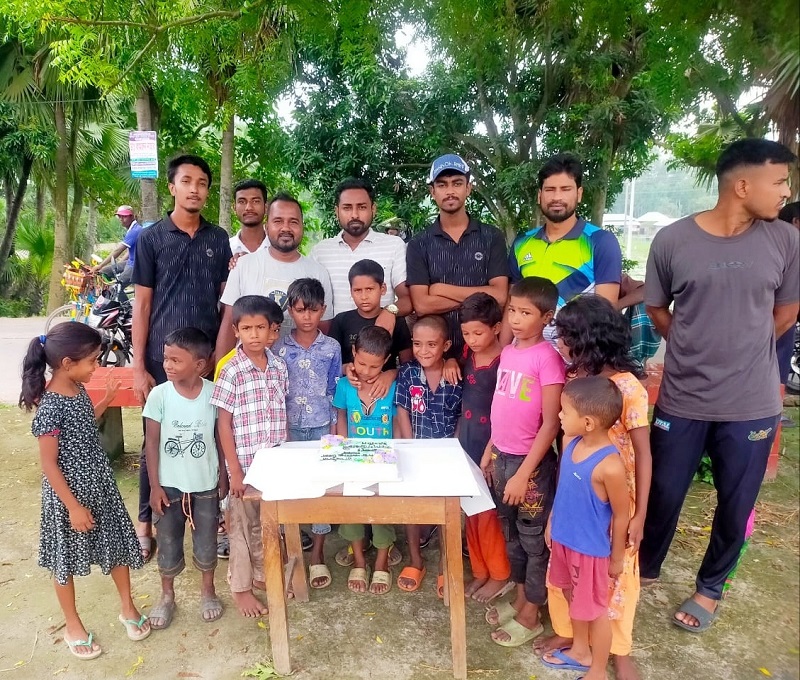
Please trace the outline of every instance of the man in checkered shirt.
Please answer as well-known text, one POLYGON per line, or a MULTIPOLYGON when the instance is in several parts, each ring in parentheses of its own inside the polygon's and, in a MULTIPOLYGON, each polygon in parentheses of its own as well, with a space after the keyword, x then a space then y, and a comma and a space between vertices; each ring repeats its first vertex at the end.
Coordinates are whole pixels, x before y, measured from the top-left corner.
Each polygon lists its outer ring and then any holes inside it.
POLYGON ((232 310, 233 325, 239 344, 235 354, 223 367, 216 382, 211 404, 217 407, 219 436, 231 481, 227 518, 230 553, 228 577, 234 601, 243 617, 257 617, 267 613, 267 609, 253 594, 253 585, 264 587, 263 558, 259 504, 244 501, 244 477, 258 449, 276 446, 286 441, 287 421, 285 400, 288 386, 288 373, 286 364, 269 350, 279 336, 283 314, 278 304, 262 295, 241 296, 234 304, 232 310))

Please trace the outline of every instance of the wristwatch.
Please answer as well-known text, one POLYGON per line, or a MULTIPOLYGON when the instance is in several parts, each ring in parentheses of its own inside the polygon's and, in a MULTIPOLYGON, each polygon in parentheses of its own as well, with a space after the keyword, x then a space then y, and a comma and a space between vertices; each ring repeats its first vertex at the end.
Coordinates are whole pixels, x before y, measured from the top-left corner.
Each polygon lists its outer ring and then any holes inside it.
POLYGON ((399 310, 396 304, 392 303, 384 307, 385 310, 393 315, 397 316, 399 310))

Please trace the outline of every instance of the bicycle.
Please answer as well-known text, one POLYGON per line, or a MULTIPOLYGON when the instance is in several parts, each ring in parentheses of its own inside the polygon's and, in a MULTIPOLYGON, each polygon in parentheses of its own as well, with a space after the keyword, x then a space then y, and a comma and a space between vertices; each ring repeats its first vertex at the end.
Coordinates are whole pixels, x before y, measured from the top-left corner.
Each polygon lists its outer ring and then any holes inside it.
POLYGON ((180 434, 175 438, 168 439, 165 444, 165 453, 174 459, 180 454, 182 458, 184 453, 187 449, 193 458, 200 458, 206 453, 206 447, 201 433, 195 433, 191 441, 187 442, 183 442, 180 434))

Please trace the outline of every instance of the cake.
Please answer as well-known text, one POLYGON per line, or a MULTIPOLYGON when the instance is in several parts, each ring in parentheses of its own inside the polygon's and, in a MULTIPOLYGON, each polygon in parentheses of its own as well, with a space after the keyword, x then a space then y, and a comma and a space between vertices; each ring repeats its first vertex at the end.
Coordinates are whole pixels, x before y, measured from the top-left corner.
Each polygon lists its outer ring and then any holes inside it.
POLYGON ((400 480, 396 453, 390 441, 377 439, 351 439, 336 435, 324 435, 320 441, 319 467, 325 479, 341 482, 381 482, 396 481, 400 480))

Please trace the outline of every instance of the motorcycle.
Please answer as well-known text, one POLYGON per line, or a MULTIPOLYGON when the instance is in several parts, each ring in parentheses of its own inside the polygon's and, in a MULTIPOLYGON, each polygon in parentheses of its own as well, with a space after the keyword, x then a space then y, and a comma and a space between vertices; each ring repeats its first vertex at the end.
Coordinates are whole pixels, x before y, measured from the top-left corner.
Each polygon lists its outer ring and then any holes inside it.
POLYGON ((800 394, 800 323, 795 327, 794 347, 791 362, 791 368, 786 386, 786 392, 797 395, 800 394))
POLYGON ((87 324, 97 329, 102 335, 101 351, 99 362, 101 366, 112 366, 123 367, 132 361, 132 322, 133 302, 126 292, 125 287, 115 275, 112 285, 107 287, 95 301, 86 320, 87 324))

